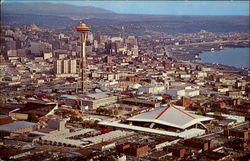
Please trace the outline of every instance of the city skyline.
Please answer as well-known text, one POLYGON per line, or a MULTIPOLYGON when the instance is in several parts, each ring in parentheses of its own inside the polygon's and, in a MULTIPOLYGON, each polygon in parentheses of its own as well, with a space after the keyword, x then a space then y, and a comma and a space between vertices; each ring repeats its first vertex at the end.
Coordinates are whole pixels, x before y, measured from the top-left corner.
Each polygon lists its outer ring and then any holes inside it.
POLYGON ((249 16, 249 8, 248 1, 174 1, 176 2, 170 1, 155 1, 157 2, 149 1, 52 1, 48 0, 40 1, 15 1, 5 0, 5 2, 22 2, 29 3, 38 2, 61 3, 80 6, 91 6, 95 7, 102 8, 118 13, 123 14, 142 14, 165 15, 206 15, 210 16, 215 15, 236 15, 249 16))
POLYGON ((43 1, 55 3, 28 3, 35 0, 18 0, 26 3, 4 3, 1 7, 0 88, 0 160, 46 160, 61 161, 65 160, 106 161, 165 161, 174 160, 183 161, 206 160, 248 160, 250 156, 250 70, 249 62, 250 58, 249 16, 221 16, 225 14, 246 14, 249 8, 244 6, 245 2, 199 2, 133 1, 83 1, 73 0, 62 4, 63 1, 43 1), (199 14, 219 14, 219 16, 203 16, 199 14))

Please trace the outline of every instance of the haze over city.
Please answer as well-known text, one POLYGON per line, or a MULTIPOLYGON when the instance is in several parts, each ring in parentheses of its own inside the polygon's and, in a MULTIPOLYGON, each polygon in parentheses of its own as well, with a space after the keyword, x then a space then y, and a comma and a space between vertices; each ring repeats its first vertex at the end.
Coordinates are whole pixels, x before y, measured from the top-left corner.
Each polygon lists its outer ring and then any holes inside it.
POLYGON ((0 72, 0 160, 11 160, 106 161, 208 161, 213 160, 238 161, 247 161, 250 157, 250 101, 249 8, 248 1, 100 1, 7 1, 1 3, 0 72))

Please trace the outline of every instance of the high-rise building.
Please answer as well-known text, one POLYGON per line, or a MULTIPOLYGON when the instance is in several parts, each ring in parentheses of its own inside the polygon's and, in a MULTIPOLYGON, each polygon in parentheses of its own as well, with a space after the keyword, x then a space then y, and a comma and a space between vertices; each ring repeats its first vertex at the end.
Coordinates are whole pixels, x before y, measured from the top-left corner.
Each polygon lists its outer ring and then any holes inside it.
POLYGON ((93 48, 96 49, 98 48, 98 42, 99 41, 95 40, 93 42, 93 48))
POLYGON ((124 36, 125 30, 124 26, 122 26, 121 31, 121 35, 120 36, 123 40, 124 38, 125 34, 124 36))
POLYGON ((54 70, 56 77, 78 77, 77 69, 76 65, 77 67, 77 60, 75 59, 71 60, 67 59, 63 60, 56 60, 54 66, 54 70))
POLYGON ((128 37, 125 41, 126 44, 130 44, 132 46, 137 46, 138 42, 137 44, 137 40, 135 36, 128 36, 128 37))
POLYGON ((90 32, 87 34, 87 42, 88 40, 91 44, 93 42, 94 38, 93 34, 90 32))
POLYGON ((52 52, 52 45, 48 43, 40 42, 31 42, 30 45, 31 54, 35 55, 36 56, 43 56, 43 53, 46 52, 52 52))
POLYGON ((77 63, 76 59, 72 59, 74 60, 70 60, 69 63, 69 73, 77 73, 77 67, 76 69, 77 63))
POLYGON ((95 35, 95 41, 96 39, 99 44, 101 41, 101 34, 98 30, 95 35))
POLYGON ((59 74, 63 73, 62 70, 62 60, 57 60, 54 65, 54 68, 55 74, 59 74))
POLYGON ((63 67, 63 73, 69 73, 69 60, 63 60, 63 65, 62 63, 63 67))
POLYGON ((138 46, 134 46, 131 50, 132 56, 133 56, 137 57, 139 52, 138 46))

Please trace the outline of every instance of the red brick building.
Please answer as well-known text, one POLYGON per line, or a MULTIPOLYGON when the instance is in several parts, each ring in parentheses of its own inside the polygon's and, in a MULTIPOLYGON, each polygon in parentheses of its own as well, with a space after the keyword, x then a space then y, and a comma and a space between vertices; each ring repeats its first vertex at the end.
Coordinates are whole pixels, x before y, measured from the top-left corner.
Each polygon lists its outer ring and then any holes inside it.
POLYGON ((199 139, 191 138, 193 139, 190 139, 184 140, 184 146, 189 147, 198 148, 203 150, 201 151, 207 151, 209 149, 209 145, 208 141, 199 139))
POLYGON ((144 156, 148 154, 148 149, 149 151, 148 146, 149 145, 139 145, 138 144, 131 146, 129 149, 129 155, 136 157, 140 157, 144 156))
POLYGON ((189 98, 182 97, 180 103, 180 105, 186 107, 184 108, 189 108, 193 103, 191 99, 189 98))
POLYGON ((127 80, 131 82, 140 82, 142 78, 137 76, 132 76, 134 77, 128 77, 127 80))
POLYGON ((8 124, 13 122, 11 117, 6 115, 0 115, 0 125, 8 124))
POLYGON ((186 152, 185 148, 181 147, 169 146, 165 147, 163 149, 168 152, 172 152, 172 154, 174 157, 178 157, 179 158, 184 157, 186 152))

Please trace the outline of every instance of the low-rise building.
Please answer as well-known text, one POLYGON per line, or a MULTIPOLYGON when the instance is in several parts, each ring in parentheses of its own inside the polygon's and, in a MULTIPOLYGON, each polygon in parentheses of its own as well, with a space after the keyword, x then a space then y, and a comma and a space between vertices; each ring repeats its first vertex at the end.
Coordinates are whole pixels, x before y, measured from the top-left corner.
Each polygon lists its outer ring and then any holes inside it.
POLYGON ((147 145, 133 144, 135 145, 131 145, 131 148, 130 146, 128 154, 132 156, 139 157, 141 157, 147 155, 149 151, 149 149, 148 145, 147 145))
POLYGON ((0 137, 11 136, 15 136, 19 134, 22 134, 31 132, 38 129, 39 127, 37 123, 33 123, 25 121, 17 121, 15 122, 3 125, 0 125, 0 137))
POLYGON ((138 92, 140 92, 150 94, 161 94, 165 92, 166 91, 166 87, 164 85, 161 85, 157 86, 148 86, 140 87, 138 88, 138 92))
POLYGON ((93 109, 95 109, 99 107, 108 105, 114 103, 116 103, 118 99, 118 97, 108 93, 102 92, 103 93, 98 93, 83 95, 79 96, 69 95, 64 95, 60 96, 64 99, 66 105, 73 106, 88 106, 88 108, 93 109))

